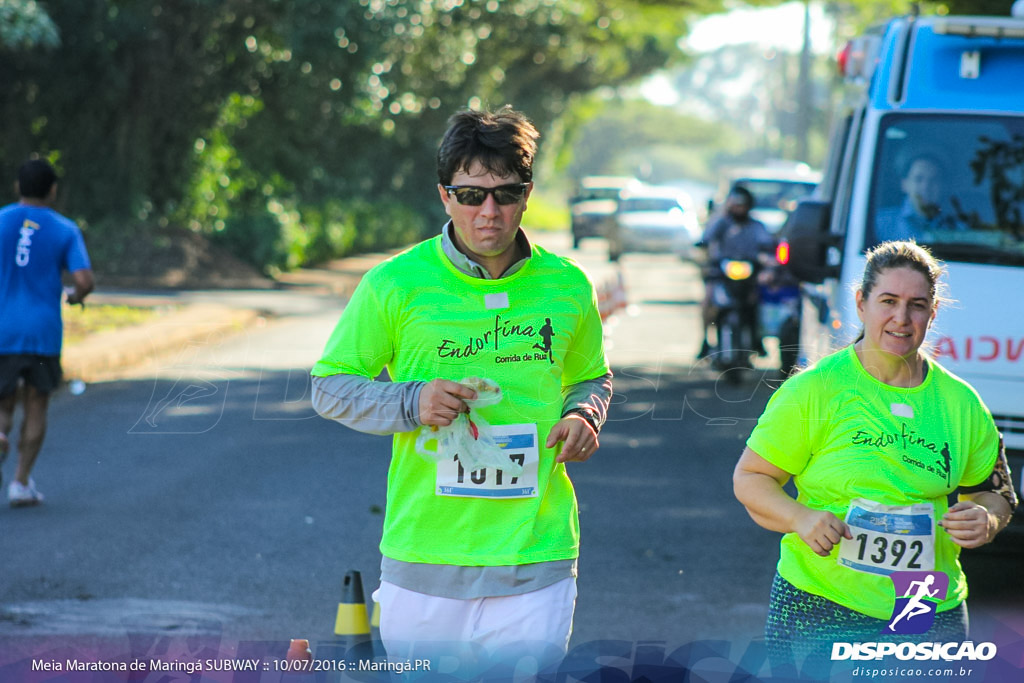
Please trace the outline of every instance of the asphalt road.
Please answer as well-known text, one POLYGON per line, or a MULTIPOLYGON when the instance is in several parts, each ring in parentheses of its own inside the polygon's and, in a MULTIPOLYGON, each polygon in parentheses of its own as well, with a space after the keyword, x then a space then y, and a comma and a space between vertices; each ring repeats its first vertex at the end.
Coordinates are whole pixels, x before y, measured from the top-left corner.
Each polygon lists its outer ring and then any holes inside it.
MULTIPOLYGON (((326 299, 296 315, 277 318, 232 337, 214 338, 130 372, 123 380, 92 385, 81 396, 59 395, 52 406, 50 432, 35 473, 47 504, 33 509, 0 509, 0 672, 39 639, 64 642, 69 638, 136 648, 131 639, 212 636, 220 642, 331 638, 343 574, 360 570, 368 593, 376 583, 389 439, 355 433, 317 417, 309 405, 308 371, 339 315, 338 302, 326 299)), ((754 525, 731 494, 731 471, 749 432, 778 380, 769 361, 738 386, 691 362, 697 350, 699 282, 696 269, 669 256, 626 256, 620 265, 630 304, 607 326, 609 353, 616 375, 616 399, 597 454, 590 462, 570 466, 581 506, 582 544, 578 600, 573 646, 609 639, 677 645, 716 638, 741 643, 760 636, 779 537, 754 525)), ((1024 586, 1006 577, 1018 573, 1024 544, 1013 534, 992 548, 964 555, 972 588, 971 606, 977 623, 1021 620, 1024 586)), ((574 255, 598 282, 617 278, 600 241, 587 241, 574 255)), ((558 236, 543 240, 568 254, 568 239, 558 236)))

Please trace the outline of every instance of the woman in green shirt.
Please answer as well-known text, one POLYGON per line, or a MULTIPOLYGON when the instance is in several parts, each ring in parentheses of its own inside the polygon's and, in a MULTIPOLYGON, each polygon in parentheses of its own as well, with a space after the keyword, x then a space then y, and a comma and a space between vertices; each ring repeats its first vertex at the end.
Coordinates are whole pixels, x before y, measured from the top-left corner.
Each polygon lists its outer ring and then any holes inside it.
POLYGON ((895 632, 889 626, 895 616, 897 582, 929 575, 927 600, 935 620, 927 638, 953 640, 966 637, 966 582, 958 560, 960 549, 985 545, 1006 525, 1016 503, 998 433, 989 412, 972 387, 937 364, 921 348, 938 308, 941 265, 923 248, 912 242, 887 242, 869 252, 861 287, 855 295, 863 332, 856 341, 786 381, 773 396, 752 433, 734 472, 734 493, 759 526, 785 533, 771 596, 766 636, 772 658, 790 660, 814 652, 827 653, 834 642, 905 639, 929 617, 904 618, 895 632), (792 478, 799 494, 794 500, 782 487, 792 478), (959 490, 959 501, 950 507, 948 497, 959 490))

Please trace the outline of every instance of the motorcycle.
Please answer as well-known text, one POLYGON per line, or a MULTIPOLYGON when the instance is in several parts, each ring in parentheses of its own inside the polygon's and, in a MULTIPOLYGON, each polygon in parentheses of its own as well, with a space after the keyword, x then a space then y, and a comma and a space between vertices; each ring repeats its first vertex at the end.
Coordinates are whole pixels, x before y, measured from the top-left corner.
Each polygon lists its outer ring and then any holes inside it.
MULTIPOLYGON (((711 280, 711 302, 717 311, 716 319, 717 337, 712 363, 713 367, 724 372, 735 369, 752 367, 750 357, 758 342, 753 336, 753 323, 758 313, 758 264, 752 261, 724 259, 719 262, 719 276, 711 280)), ((739 373, 729 373, 727 378, 739 380, 739 373)))
POLYGON ((776 260, 762 272, 760 278, 760 322, 763 335, 776 337, 779 343, 780 369, 783 376, 789 376, 796 367, 798 359, 801 304, 801 294, 798 280, 788 271, 788 247, 784 250, 776 250, 776 260))

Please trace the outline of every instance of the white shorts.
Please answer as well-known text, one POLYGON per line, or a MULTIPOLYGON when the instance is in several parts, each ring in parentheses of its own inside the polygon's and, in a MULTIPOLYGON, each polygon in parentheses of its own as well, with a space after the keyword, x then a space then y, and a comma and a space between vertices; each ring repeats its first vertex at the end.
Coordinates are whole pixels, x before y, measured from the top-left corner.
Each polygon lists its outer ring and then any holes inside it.
POLYGON ((571 634, 576 595, 576 578, 570 577, 542 589, 519 595, 470 599, 463 600, 432 596, 405 589, 384 581, 372 596, 380 606, 380 636, 389 658, 410 659, 422 654, 433 644, 445 647, 467 643, 484 647, 489 653, 510 648, 528 650, 559 658, 565 655, 571 634))

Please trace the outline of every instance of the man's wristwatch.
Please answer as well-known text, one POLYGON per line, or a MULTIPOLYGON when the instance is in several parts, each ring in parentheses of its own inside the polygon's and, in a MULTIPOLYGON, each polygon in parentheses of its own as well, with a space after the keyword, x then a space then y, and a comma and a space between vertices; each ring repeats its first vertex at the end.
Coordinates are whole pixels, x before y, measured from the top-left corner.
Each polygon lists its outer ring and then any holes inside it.
POLYGON ((577 407, 564 412, 563 417, 573 414, 578 415, 584 418, 596 433, 600 433, 600 427, 598 418, 595 412, 589 409, 581 407, 577 407))

